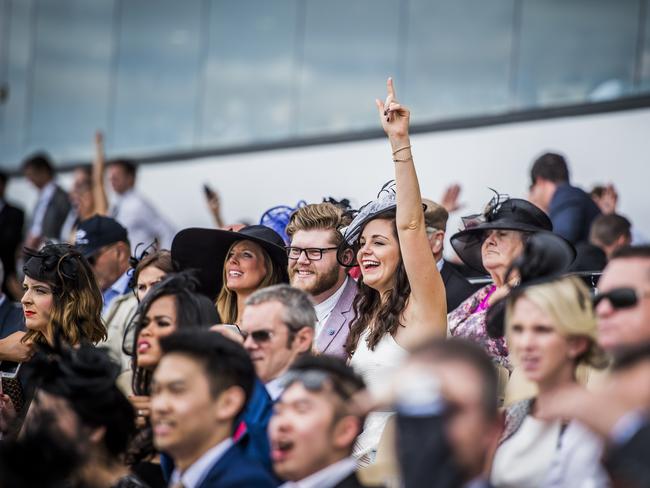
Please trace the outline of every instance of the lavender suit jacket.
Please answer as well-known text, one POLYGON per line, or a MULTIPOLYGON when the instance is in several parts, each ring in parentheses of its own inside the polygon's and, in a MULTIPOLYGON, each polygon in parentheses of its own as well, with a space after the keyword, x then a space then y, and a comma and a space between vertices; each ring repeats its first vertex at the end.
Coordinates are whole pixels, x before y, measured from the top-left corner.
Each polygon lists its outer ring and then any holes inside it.
POLYGON ((344 347, 350 329, 350 325, 355 315, 352 305, 358 290, 357 284, 353 278, 349 277, 342 294, 317 338, 315 342, 316 349, 319 353, 337 356, 346 359, 347 357, 344 347))

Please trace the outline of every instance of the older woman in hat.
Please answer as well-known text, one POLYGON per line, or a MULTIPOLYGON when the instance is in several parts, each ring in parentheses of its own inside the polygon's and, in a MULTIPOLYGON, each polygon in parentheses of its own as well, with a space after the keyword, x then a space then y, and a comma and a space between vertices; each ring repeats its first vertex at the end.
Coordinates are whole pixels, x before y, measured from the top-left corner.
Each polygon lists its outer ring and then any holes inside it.
POLYGON ((507 295, 511 287, 517 283, 518 277, 514 275, 507 281, 506 274, 515 259, 522 253, 529 235, 542 231, 552 231, 552 223, 543 211, 528 201, 497 194, 489 203, 484 213, 464 218, 465 229, 451 237, 451 244, 462 261, 471 268, 482 273, 488 274, 493 282, 480 289, 448 315, 448 328, 451 335, 471 339, 481 344, 496 363, 511 370, 505 338, 493 338, 488 337, 486 314, 491 305, 507 295))
POLYGON ((589 290, 578 277, 562 275, 562 268, 568 266, 576 255, 573 248, 559 236, 538 234, 531 238, 523 256, 514 264, 522 282, 510 292, 505 301, 505 323, 506 335, 514 362, 526 378, 536 386, 537 393, 534 397, 511 405, 506 411, 505 429, 494 457, 490 480, 495 487, 587 486, 591 487, 610 486, 599 462, 604 447, 597 437, 575 421, 548 420, 548 401, 553 399, 554 394, 570 386, 577 386, 576 374, 579 367, 603 368, 606 364, 605 354, 597 344, 596 322, 589 290))
POLYGON ((287 272, 287 256, 283 239, 274 230, 262 225, 250 225, 236 232, 225 230, 191 228, 183 230, 176 235, 172 244, 172 258, 179 264, 181 269, 197 269, 201 284, 200 291, 216 301, 217 311, 225 324, 239 324, 242 316, 245 300, 257 289, 288 281, 287 272))

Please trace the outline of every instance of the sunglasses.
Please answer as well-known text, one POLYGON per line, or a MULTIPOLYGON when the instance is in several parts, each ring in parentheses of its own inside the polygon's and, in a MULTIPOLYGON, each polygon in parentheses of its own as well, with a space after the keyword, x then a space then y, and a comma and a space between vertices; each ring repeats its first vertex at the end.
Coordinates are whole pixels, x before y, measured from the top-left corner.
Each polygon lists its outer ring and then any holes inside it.
POLYGON ((602 300, 607 299, 614 310, 629 308, 636 306, 639 301, 650 296, 650 291, 646 291, 642 293, 638 293, 634 288, 616 288, 604 293, 599 293, 593 297, 593 305, 595 309, 602 300))
POLYGON ((283 376, 282 383, 285 389, 295 383, 301 383, 309 392, 321 392, 328 380, 335 393, 345 400, 349 400, 355 392, 347 388, 343 384, 330 374, 322 370, 310 369, 305 370, 290 370, 283 376))
POLYGON ((249 336, 254 342, 258 343, 264 343, 269 342, 272 338, 274 334, 272 331, 264 329, 258 330, 251 332, 246 331, 240 329, 240 332, 244 339, 245 342, 249 336))

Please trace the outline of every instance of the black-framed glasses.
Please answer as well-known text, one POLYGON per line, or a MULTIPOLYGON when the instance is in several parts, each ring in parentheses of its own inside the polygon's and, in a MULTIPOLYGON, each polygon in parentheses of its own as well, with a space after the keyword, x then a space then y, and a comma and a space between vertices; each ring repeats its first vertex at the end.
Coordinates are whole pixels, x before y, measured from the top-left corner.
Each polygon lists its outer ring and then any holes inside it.
POLYGON ((249 332, 245 330, 239 329, 241 334, 245 342, 249 336, 254 342, 259 344, 269 342, 272 338, 274 336, 274 332, 270 330, 266 329, 262 329, 249 332))
POLYGON ((615 310, 634 307, 641 299, 650 297, 650 291, 646 291, 641 293, 633 288, 622 287, 620 288, 616 288, 604 293, 598 293, 593 298, 593 305, 595 309, 602 300, 607 299, 615 310))
POLYGON ((302 248, 289 246, 285 248, 288 258, 294 260, 298 260, 304 251, 307 257, 311 261, 316 261, 322 259, 323 253, 329 251, 338 249, 338 247, 318 248, 302 248))

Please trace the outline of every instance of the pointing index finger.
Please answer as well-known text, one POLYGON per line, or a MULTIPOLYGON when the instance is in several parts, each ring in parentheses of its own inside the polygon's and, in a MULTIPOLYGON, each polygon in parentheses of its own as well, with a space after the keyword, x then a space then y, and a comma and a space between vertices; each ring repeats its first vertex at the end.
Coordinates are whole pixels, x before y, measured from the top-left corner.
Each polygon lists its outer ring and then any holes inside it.
POLYGON ((393 99, 395 98, 395 94, 392 77, 389 77, 387 80, 387 90, 388 96, 389 96, 393 99))

